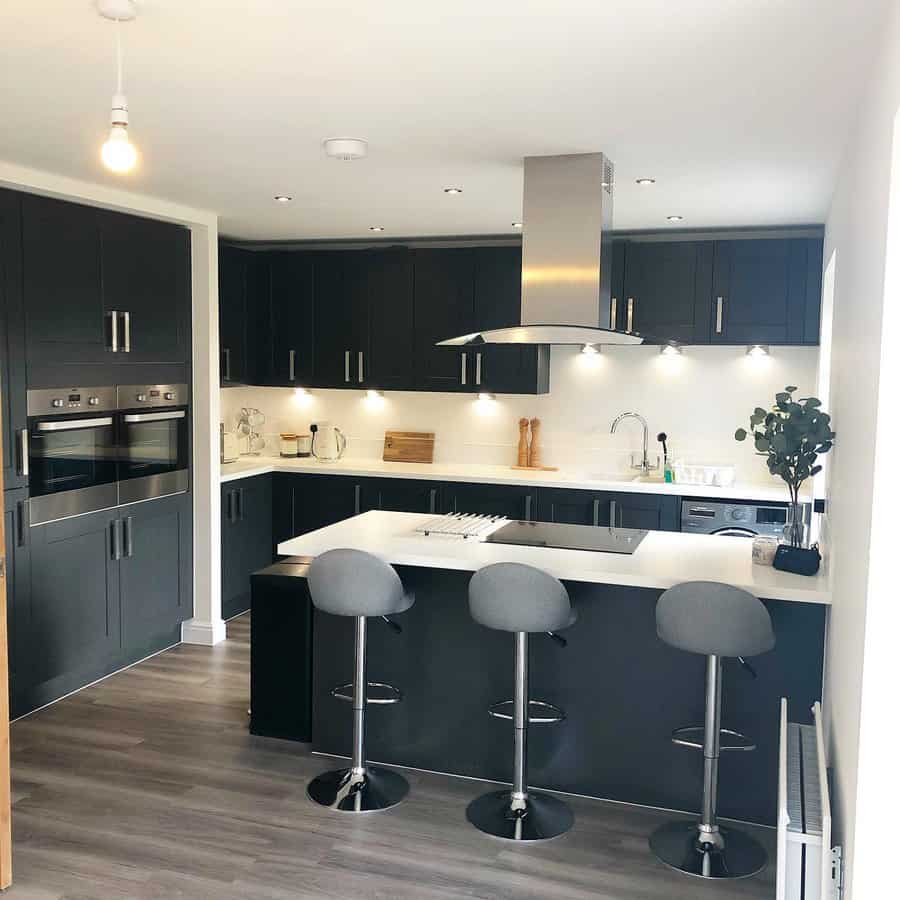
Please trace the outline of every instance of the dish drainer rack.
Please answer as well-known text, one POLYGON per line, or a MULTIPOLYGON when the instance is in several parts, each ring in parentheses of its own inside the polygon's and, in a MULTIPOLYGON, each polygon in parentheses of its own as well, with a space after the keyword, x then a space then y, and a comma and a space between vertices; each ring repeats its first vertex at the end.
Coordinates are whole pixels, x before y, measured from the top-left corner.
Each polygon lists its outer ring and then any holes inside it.
POLYGON ((460 537, 464 539, 485 537, 494 530, 508 521, 507 517, 482 514, 453 513, 431 519, 415 529, 417 533, 427 536, 438 535, 460 537))

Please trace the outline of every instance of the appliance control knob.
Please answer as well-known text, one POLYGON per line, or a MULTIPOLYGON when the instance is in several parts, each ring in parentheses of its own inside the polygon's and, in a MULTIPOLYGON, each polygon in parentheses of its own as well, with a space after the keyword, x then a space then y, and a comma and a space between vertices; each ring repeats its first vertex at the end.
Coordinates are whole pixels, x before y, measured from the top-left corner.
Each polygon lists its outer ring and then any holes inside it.
POLYGON ((62 408, 64 404, 62 399, 53 399, 51 402, 51 406, 54 408, 62 408))
POLYGON ((175 396, 174 392, 165 392, 164 395, 164 399, 168 401, 172 401, 175 400, 175 396))
POLYGON ((147 395, 143 393, 141 393, 137 395, 136 400, 139 402, 147 402, 147 395))
POLYGON ((98 406, 100 402, 100 398, 93 396, 95 397, 90 397, 88 400, 88 404, 91 406, 98 406))
POLYGON ((733 509, 731 515, 734 520, 738 521, 742 521, 746 519, 748 514, 748 510, 743 507, 738 507, 733 509))

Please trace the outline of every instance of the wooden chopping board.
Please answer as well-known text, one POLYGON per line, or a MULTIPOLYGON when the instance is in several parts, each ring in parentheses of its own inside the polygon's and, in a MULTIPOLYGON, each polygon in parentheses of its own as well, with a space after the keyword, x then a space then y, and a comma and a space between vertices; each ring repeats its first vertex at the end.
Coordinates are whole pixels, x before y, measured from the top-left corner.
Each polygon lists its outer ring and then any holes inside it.
POLYGON ((385 431, 383 461, 426 463, 433 463, 435 432, 421 432, 394 431, 385 431))

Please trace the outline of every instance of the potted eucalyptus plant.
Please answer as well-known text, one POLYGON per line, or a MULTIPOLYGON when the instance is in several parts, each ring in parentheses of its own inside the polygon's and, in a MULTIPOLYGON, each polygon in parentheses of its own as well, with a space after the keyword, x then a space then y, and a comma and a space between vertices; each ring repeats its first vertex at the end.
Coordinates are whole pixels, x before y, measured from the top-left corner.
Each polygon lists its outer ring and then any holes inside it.
POLYGON ((803 539, 803 519, 799 498, 800 488, 805 480, 817 474, 823 467, 817 463, 818 456, 832 449, 835 433, 830 427, 831 419, 821 408, 821 401, 814 397, 794 399, 795 386, 786 386, 783 392, 776 393, 774 405, 768 411, 758 406, 750 416, 750 429, 738 428, 735 433, 736 441, 745 441, 751 433, 757 454, 766 457, 769 473, 780 478, 787 484, 790 493, 791 517, 789 535, 791 547, 801 547, 803 539))

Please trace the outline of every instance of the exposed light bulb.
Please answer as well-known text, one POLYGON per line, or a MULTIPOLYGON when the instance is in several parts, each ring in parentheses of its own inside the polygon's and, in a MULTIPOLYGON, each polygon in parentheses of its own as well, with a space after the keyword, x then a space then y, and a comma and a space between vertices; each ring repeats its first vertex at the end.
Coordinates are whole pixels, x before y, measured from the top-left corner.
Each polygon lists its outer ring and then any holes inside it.
POLYGON ((119 174, 129 173, 135 166, 137 161, 137 151, 135 147, 130 141, 126 125, 122 124, 113 124, 108 138, 101 148, 101 157, 105 166, 112 171, 119 174))

